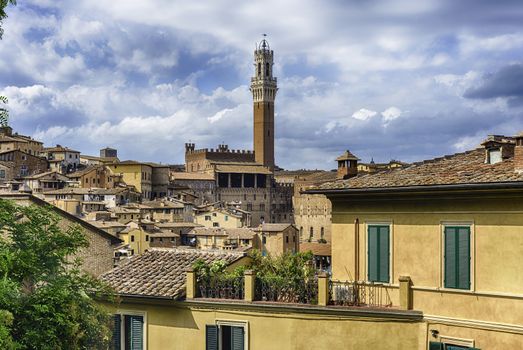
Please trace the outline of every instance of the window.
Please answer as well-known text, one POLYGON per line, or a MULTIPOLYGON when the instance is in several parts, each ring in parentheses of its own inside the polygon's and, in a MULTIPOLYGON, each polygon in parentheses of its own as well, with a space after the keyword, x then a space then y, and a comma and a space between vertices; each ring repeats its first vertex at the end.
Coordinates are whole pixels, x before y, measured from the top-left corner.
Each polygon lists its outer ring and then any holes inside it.
POLYGON ((309 239, 313 240, 312 239, 314 234, 314 230, 313 227, 310 227, 310 232, 309 239))
POLYGON ((113 331, 111 344, 111 348, 115 350, 127 349, 136 350, 140 350, 144 349, 145 340, 144 315, 115 314, 113 317, 113 331))
POLYGON ((228 215, 225 215, 224 218, 225 221, 228 221, 228 217, 229 219, 228 215))
POLYGON ((0 171, 0 178, 5 178, 6 176, 6 171, 2 169, 0 171))
POLYGON ((244 324, 232 324, 228 322, 223 324, 210 325, 206 325, 206 350, 244 350, 246 341, 245 338, 246 328, 244 324))
POLYGON ((149 235, 145 235, 145 241, 149 241, 149 235))
POLYGON ((289 241, 289 236, 285 236, 286 242, 288 245, 289 241))
POLYGON ((28 174, 28 169, 27 165, 22 165, 20 168, 20 176, 27 176, 28 174))
POLYGON ((131 242, 134 242, 135 240, 135 239, 134 235, 131 235, 131 242))
POLYGON ((470 227, 449 226, 444 228, 444 288, 463 289, 470 289, 470 227))
POLYGON ((389 254, 389 226, 379 225, 370 225, 368 228, 368 280, 374 282, 382 282, 389 283, 389 261, 390 257, 389 254))
POLYGON ((266 236, 263 236, 262 239, 262 243, 265 244, 266 244, 266 236))
POLYGON ((219 223, 217 222, 213 222, 213 227, 219 227, 219 223))
POLYGON ((324 239, 324 227, 321 227, 320 235, 321 239, 324 239))
POLYGON ((451 344, 444 342, 431 342, 433 341, 429 342, 429 350, 466 350, 464 349, 471 350, 481 350, 476 348, 464 345, 457 345, 451 344))
POLYGON ((205 221, 211 221, 211 216, 207 215, 205 217, 205 221))

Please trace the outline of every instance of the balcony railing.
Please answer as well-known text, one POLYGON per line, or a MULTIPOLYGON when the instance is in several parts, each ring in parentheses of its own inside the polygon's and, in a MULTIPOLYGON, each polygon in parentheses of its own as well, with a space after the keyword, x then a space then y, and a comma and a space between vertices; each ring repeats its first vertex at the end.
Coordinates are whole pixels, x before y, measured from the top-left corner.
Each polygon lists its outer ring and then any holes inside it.
POLYGON ((317 278, 306 280, 291 280, 281 277, 273 277, 269 278, 256 278, 255 283, 255 300, 260 301, 293 303, 310 304, 317 304, 318 288, 318 283, 317 278))
POLYGON ((348 306, 388 307, 392 306, 392 302, 388 291, 385 285, 378 283, 358 281, 347 281, 329 280, 329 305, 348 306))
POLYGON ((201 278, 197 281, 198 291, 198 295, 203 298, 232 299, 244 299, 244 276, 239 277, 209 277, 201 278))
MULTIPOLYGON (((251 271, 246 271, 244 276, 236 277, 224 277, 220 276, 208 277, 197 277, 195 272, 191 268, 187 273, 187 298, 234 299, 249 302, 262 302, 302 304, 325 306, 388 308, 393 306, 390 291, 398 287, 379 283, 360 281, 347 281, 331 280, 327 274, 322 273, 313 278, 302 280, 289 279, 278 276, 271 277, 257 276, 251 271)), ((399 281, 399 298, 394 307, 405 310, 412 310, 412 302, 411 281, 408 276, 400 276, 399 281)))

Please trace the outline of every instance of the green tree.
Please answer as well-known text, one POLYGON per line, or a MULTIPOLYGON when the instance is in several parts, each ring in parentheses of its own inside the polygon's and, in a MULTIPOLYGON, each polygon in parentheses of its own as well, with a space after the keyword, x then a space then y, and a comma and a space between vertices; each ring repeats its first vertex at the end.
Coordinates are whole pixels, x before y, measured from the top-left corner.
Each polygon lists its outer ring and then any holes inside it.
POLYGON ((102 349, 108 347, 110 336, 110 314, 94 299, 109 296, 110 300, 113 295, 110 289, 95 278, 81 271, 81 261, 71 258, 89 243, 80 226, 62 227, 60 217, 48 208, 37 206, 19 206, 9 201, 0 199, 0 347, 7 349, 102 349))
POLYGON ((4 19, 8 17, 6 12, 5 11, 6 8, 9 4, 16 5, 16 0, 0 0, 0 39, 2 38, 3 32, 2 23, 4 19))

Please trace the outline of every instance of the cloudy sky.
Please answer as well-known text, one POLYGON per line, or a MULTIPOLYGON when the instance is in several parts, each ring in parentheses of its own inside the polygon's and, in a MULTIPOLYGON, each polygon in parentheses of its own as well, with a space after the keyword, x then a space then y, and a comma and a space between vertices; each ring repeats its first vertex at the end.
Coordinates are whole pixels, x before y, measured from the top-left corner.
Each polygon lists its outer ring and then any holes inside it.
POLYGON ((420 160, 473 148, 488 134, 515 134, 523 129, 523 6, 520 0, 345 1, 271 0, 259 1, 171 1, 19 0, 18 5, 8 9, 9 18, 4 21, 5 34, 0 44, 0 93, 9 97, 11 124, 17 132, 33 135, 48 145, 61 144, 94 155, 104 146, 118 147, 120 158, 175 163, 183 163, 184 143, 190 140, 200 147, 214 147, 224 141, 232 148, 252 149, 252 99, 248 87, 253 70, 252 54, 256 43, 265 32, 275 53, 275 74, 278 78, 279 90, 276 102, 276 162, 284 168, 333 168, 336 156, 349 149, 364 161, 420 160))

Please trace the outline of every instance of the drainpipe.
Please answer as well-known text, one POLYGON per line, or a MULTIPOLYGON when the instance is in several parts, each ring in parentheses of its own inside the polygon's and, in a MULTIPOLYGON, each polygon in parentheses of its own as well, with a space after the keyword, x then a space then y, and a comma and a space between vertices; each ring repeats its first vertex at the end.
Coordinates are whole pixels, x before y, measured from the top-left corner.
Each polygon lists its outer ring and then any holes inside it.
POLYGON ((359 281, 359 220, 357 217, 354 222, 354 265, 355 281, 359 281))

